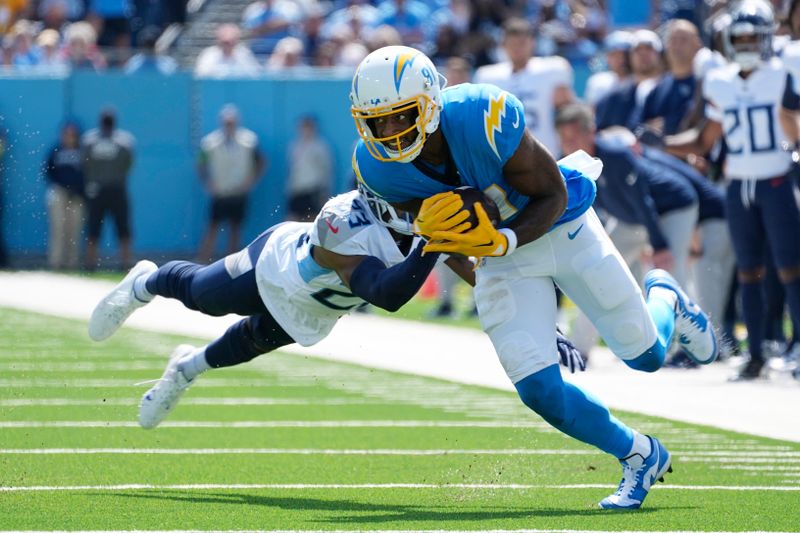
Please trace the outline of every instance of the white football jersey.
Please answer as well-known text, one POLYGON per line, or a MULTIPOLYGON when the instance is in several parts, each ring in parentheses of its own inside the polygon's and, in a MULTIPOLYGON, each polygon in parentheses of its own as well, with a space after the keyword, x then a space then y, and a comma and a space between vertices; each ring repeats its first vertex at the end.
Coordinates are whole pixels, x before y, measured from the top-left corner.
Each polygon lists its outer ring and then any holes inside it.
POLYGON ((765 179, 783 175, 790 169, 792 155, 783 148, 786 138, 780 123, 779 114, 788 78, 788 72, 781 60, 774 58, 756 69, 745 80, 739 75, 740 67, 734 63, 712 70, 707 75, 703 85, 704 97, 710 103, 706 107, 706 116, 722 125, 727 148, 725 175, 730 179, 765 179))
POLYGON ((326 203, 313 223, 288 222, 275 227, 259 257, 256 266, 256 279, 261 297, 272 316, 295 341, 304 346, 311 346, 326 337, 339 318, 365 302, 353 294, 334 271, 320 267, 311 256, 311 246, 318 246, 342 255, 353 256, 374 256, 389 266, 402 262, 405 258, 387 228, 380 223, 356 190, 332 198, 326 203))
POLYGON ((567 61, 560 57, 535 57, 530 59, 525 69, 513 73, 510 61, 481 67, 475 72, 474 83, 487 83, 495 85, 515 95, 523 104, 527 129, 556 157, 561 151, 555 125, 555 108, 553 104, 555 90, 562 85, 572 89, 574 74, 572 68, 567 61))
POLYGON ((783 62, 793 79, 793 88, 796 93, 800 93, 800 40, 796 40, 788 43, 783 47, 781 58, 783 62))

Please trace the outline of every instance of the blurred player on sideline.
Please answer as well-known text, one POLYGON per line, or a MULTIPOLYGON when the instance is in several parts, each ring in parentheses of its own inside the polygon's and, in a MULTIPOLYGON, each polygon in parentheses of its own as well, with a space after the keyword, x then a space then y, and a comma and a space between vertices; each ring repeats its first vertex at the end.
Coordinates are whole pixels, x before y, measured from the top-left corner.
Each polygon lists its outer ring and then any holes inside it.
POLYGON ((717 141, 724 138, 727 148, 725 176, 728 181, 726 196, 726 213, 737 264, 742 304, 742 313, 747 330, 750 360, 735 379, 745 380, 758 378, 765 363, 762 348, 764 333, 763 281, 765 274, 764 256, 767 243, 784 287, 793 324, 800 323, 800 216, 798 184, 791 174, 792 156, 785 146, 798 138, 797 126, 782 120, 781 106, 789 113, 800 111, 800 99, 793 85, 792 75, 781 60, 773 56, 772 39, 776 28, 771 5, 763 0, 743 0, 730 7, 730 22, 723 33, 723 44, 730 64, 710 71, 703 83, 707 120, 701 129, 666 138, 669 152, 681 157, 706 154, 717 141))
MULTIPOLYGON (((633 369, 651 372, 660 368, 673 337, 700 363, 709 363, 717 357, 716 337, 706 315, 693 303, 668 273, 655 269, 646 276, 647 301, 591 208, 596 192, 594 181, 565 162, 560 168, 550 153, 526 128, 524 109, 517 97, 492 85, 467 83, 443 90, 446 81, 423 53, 408 47, 386 47, 369 54, 356 69, 351 91, 352 112, 360 138, 353 157, 354 172, 370 191, 404 210, 418 212, 414 231, 431 238, 424 251, 454 253, 482 258, 476 273, 475 297, 482 326, 490 337, 501 362, 524 403, 559 430, 619 458, 624 472, 617 491, 599 503, 606 509, 638 509, 654 483, 671 470, 671 456, 657 439, 638 433, 614 417, 600 401, 574 385, 564 382, 557 366, 555 282, 592 321, 614 353, 633 369), (502 220, 497 230, 478 203, 475 207, 479 222, 474 228, 463 222, 469 217, 454 189, 465 184, 482 190, 497 203, 502 220)), ((597 167, 600 163, 586 156, 597 167)))

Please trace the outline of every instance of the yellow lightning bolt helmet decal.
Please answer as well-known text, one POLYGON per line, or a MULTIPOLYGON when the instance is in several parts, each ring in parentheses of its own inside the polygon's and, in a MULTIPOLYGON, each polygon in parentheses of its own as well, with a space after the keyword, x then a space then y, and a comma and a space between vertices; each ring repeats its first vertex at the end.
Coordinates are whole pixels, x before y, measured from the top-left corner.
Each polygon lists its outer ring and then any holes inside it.
POLYGON ((504 90, 499 95, 490 97, 488 109, 484 113, 484 118, 485 134, 487 141, 495 154, 500 159, 495 140, 495 132, 502 133, 502 120, 506 113, 506 100, 507 94, 504 90))
POLYGON ((397 56, 394 67, 394 81, 396 90, 399 94, 399 90, 403 74, 406 68, 410 67, 416 57, 417 54, 409 52, 403 52, 397 56))

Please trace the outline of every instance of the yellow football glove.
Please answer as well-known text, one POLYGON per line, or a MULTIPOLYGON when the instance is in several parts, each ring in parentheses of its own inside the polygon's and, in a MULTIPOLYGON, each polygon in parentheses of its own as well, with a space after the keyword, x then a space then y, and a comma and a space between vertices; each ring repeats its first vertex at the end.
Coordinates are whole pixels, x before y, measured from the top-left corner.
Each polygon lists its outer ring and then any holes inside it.
POLYGON ((432 252, 455 253, 475 257, 498 257, 513 252, 516 247, 516 237, 513 231, 506 229, 499 230, 494 227, 481 204, 476 202, 474 208, 479 223, 475 228, 465 232, 449 231, 436 231, 431 234, 430 240, 423 249, 424 252, 432 252))
POLYGON ((472 224, 463 222, 469 217, 469 213, 463 209, 463 199, 452 191, 448 191, 431 196, 424 200, 414 221, 414 232, 428 239, 434 232, 443 231, 460 233, 468 229, 472 224))

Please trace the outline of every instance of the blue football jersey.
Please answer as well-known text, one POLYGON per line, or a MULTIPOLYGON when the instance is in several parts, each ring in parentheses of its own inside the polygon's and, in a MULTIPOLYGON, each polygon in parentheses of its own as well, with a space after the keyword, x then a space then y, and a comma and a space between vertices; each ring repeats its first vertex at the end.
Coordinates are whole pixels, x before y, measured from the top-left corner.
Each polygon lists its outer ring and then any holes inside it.
MULTIPOLYGON (((529 201, 529 197, 514 190, 503 177, 503 167, 517 149, 526 127, 522 103, 513 95, 489 84, 461 84, 442 91, 443 106, 439 126, 447 143, 457 175, 457 183, 446 178, 446 164, 438 168, 430 168, 418 159, 414 163, 384 162, 372 157, 362 141, 358 142, 353 155, 353 168, 357 178, 376 194, 392 204, 423 198, 461 186, 470 186, 484 191, 498 206, 502 220, 501 226, 509 223, 529 201)), ((579 172, 561 168, 568 191, 568 207, 555 226, 577 218, 591 206, 596 193, 595 182, 579 172)))

